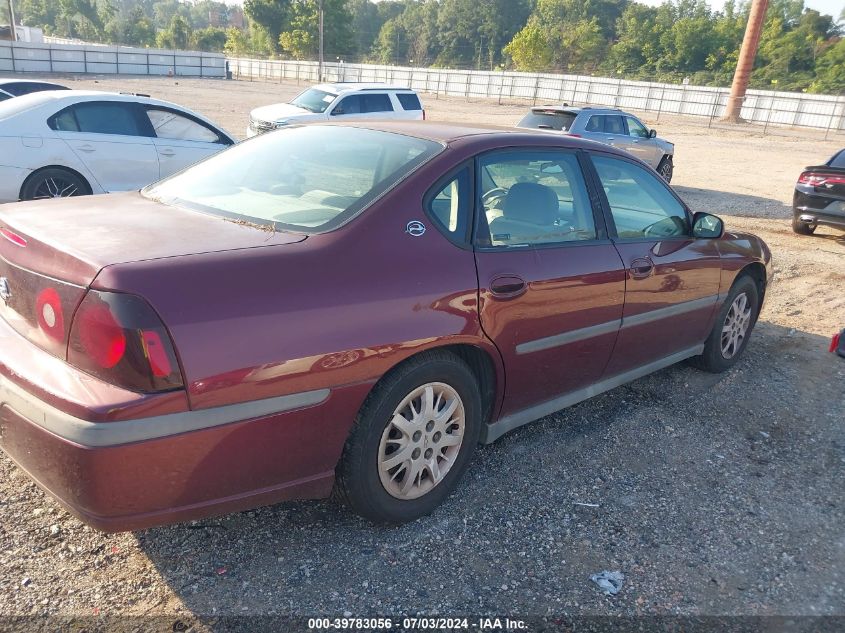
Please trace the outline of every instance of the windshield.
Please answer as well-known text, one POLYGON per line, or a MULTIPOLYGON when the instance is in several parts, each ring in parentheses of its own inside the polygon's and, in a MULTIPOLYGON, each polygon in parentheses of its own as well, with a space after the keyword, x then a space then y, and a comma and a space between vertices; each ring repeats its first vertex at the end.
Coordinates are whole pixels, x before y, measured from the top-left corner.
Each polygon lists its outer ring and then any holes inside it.
POLYGON ((145 195, 166 204, 180 205, 234 219, 307 233, 322 232, 335 228, 352 217, 418 166, 440 151, 442 146, 431 141, 385 132, 359 128, 321 125, 278 130, 239 144, 145 190, 145 195))
POLYGON ((291 104, 315 113, 323 113, 333 101, 337 98, 337 94, 332 93, 314 88, 310 88, 299 95, 292 100, 291 104))
POLYGON ((560 131, 568 131, 576 117, 575 113, 551 111, 533 111, 528 114, 518 123, 517 127, 523 128, 544 129, 550 129, 560 131))

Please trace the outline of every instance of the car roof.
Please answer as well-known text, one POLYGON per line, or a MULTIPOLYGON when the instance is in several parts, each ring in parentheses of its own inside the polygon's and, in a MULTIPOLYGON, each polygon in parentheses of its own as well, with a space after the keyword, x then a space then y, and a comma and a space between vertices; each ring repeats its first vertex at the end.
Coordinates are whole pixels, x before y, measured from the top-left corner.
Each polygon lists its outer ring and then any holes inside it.
POLYGON ((325 83, 312 86, 315 88, 331 92, 340 93, 353 91, 388 90, 393 91, 414 92, 410 87, 376 82, 337 82, 333 83, 325 83))
POLYGON ((595 114, 624 114, 623 110, 616 108, 605 108, 585 106, 583 107, 571 106, 565 104, 551 105, 534 106, 530 109, 534 112, 546 112, 550 111, 564 113, 576 113, 587 112, 595 114))

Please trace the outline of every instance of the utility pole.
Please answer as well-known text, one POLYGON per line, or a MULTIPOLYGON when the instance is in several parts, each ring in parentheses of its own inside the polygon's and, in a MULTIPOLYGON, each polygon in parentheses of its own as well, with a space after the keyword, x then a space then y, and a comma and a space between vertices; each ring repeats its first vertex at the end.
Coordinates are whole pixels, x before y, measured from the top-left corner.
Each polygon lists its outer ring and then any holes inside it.
POLYGON ((8 6, 10 19, 11 41, 17 41, 16 28, 16 23, 13 5, 13 0, 8 0, 8 6))
POLYGON ((323 0, 319 0, 319 51, 318 74, 318 83, 322 83, 323 79, 324 49, 324 21, 323 0))
POLYGON ((769 0, 753 0, 744 37, 740 52, 729 98, 727 104, 725 114, 722 120, 735 123, 741 121, 741 111, 758 48, 769 0))

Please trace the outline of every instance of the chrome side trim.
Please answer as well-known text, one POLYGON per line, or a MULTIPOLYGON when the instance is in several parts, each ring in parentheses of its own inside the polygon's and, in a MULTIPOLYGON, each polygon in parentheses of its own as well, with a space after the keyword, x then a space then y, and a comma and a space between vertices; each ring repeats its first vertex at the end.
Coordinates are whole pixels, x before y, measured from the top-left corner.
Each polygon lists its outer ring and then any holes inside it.
POLYGON ((7 405, 16 412, 33 423, 62 438, 86 447, 105 447, 161 438, 182 433, 212 428, 223 425, 263 417, 319 404, 325 401, 330 395, 329 388, 271 398, 211 408, 123 421, 105 422, 92 422, 72 416, 32 396, 4 377, 0 375, 0 404, 7 405))
POLYGON ((666 318, 677 316, 699 309, 713 306, 719 299, 719 295, 712 295, 702 298, 688 301, 643 313, 623 318, 622 328, 637 326, 649 323, 666 318))
POLYGON ((616 331, 622 326, 622 319, 617 320, 566 332, 559 334, 518 344, 516 347, 516 354, 524 354, 543 350, 591 338, 616 331))
POLYGON ((703 351, 704 345, 700 344, 626 372, 617 375, 554 399, 504 417, 482 430, 482 443, 487 444, 492 443, 503 435, 517 428, 565 408, 674 364, 693 356, 700 355, 703 351))

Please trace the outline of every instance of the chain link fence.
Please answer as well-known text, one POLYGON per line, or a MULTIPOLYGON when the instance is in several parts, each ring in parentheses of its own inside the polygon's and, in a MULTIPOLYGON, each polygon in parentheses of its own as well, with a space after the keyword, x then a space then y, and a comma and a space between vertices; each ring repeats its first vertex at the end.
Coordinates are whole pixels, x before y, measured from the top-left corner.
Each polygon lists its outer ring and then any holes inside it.
MULTIPOLYGON (((425 93, 471 99, 495 100, 499 103, 529 102, 533 105, 566 103, 619 108, 655 114, 658 121, 662 115, 695 117, 709 126, 715 125, 725 113, 730 91, 724 88, 626 80, 591 76, 422 68, 326 62, 323 68, 323 82, 383 82, 408 86, 425 93)), ((838 96, 755 90, 748 90, 742 109, 742 119, 761 128, 764 133, 783 128, 811 129, 824 133, 825 138, 845 134, 845 98, 838 96)), ((228 58, 233 78, 272 81, 294 80, 305 83, 318 83, 318 62, 228 58)))

